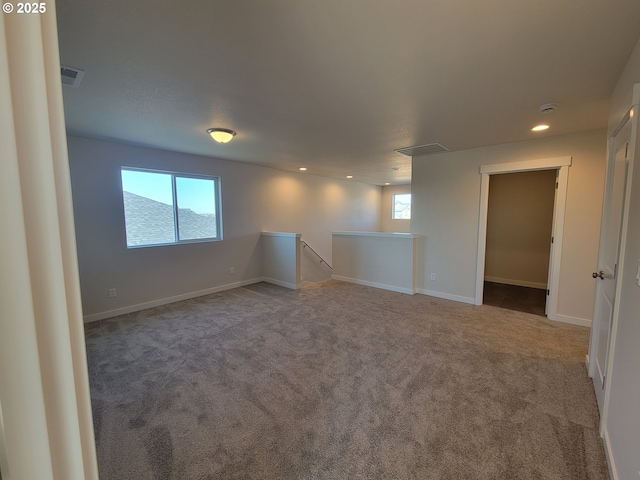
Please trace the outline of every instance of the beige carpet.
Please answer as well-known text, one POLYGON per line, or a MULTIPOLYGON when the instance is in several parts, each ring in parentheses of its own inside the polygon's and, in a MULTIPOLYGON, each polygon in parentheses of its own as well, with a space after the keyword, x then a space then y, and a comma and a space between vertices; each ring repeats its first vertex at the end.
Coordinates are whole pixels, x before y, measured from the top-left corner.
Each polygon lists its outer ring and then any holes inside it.
POLYGON ((424 296, 411 296, 330 280, 295 291, 262 283, 87 325, 86 334, 100 474, 101 480, 186 479, 552 479, 599 480, 609 478, 602 445, 598 432, 598 412, 592 385, 583 364, 590 332, 586 328, 555 323, 538 316, 487 306, 472 306, 424 296))

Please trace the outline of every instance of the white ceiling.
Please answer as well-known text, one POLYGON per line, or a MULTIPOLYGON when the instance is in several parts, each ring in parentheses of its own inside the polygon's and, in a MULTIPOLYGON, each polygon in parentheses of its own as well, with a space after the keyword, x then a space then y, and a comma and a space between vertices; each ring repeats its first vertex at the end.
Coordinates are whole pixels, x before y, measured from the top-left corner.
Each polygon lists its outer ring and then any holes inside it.
POLYGON ((409 183, 411 171, 410 158, 393 152, 397 148, 439 142, 452 151, 606 127, 608 99, 630 53, 640 37, 640 1, 636 0, 257 0, 137 0, 57 0, 61 63, 87 71, 79 89, 64 87, 67 126, 70 133, 240 161, 294 171, 305 165, 309 173, 344 179, 349 174, 363 183, 409 183), (215 144, 205 132, 210 126, 236 129, 236 138, 227 145, 215 144), (557 101, 558 112, 539 114, 538 105, 557 101), (534 134, 529 128, 540 122, 551 124, 549 132, 534 134))

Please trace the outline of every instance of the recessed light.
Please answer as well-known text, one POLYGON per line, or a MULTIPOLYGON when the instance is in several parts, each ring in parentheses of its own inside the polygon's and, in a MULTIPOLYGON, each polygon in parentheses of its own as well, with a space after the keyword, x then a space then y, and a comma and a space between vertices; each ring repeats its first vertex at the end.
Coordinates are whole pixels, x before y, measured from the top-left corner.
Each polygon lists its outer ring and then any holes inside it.
POLYGON ((538 125, 532 128, 531 130, 535 132, 543 131, 549 129, 549 125, 543 124, 539 125, 538 125))
POLYGON ((307 171, 307 167, 300 167, 299 170, 302 171, 307 171))
POLYGON ((351 175, 347 175, 346 177, 347 179, 351 179, 354 177, 351 175))

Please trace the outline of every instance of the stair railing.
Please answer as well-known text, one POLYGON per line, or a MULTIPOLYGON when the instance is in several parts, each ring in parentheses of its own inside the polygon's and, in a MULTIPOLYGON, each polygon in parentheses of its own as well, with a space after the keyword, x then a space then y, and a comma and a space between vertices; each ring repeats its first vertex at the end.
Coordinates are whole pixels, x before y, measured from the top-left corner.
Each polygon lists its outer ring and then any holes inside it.
POLYGON ((329 267, 329 269, 333 270, 331 265, 327 262, 305 241, 301 239, 300 241, 303 247, 303 248, 307 248, 320 260, 320 264, 324 263, 325 264, 329 267))

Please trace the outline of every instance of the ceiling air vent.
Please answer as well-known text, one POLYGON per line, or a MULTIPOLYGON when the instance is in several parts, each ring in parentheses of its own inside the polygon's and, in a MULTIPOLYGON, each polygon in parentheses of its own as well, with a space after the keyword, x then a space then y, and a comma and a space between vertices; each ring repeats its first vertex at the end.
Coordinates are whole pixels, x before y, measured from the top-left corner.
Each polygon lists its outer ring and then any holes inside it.
POLYGON ((541 105, 539 108, 540 113, 549 113, 554 111, 558 109, 558 104, 556 103, 549 103, 547 104, 541 105))
POLYGON ((68 86, 75 88, 78 88, 81 81, 84 75, 84 71, 73 67, 61 66, 61 74, 62 84, 68 86))
POLYGON ((450 150, 438 143, 433 143, 431 144, 421 145, 419 146, 407 147, 394 150, 394 152, 413 157, 414 156, 430 155, 435 154, 447 152, 450 150))

